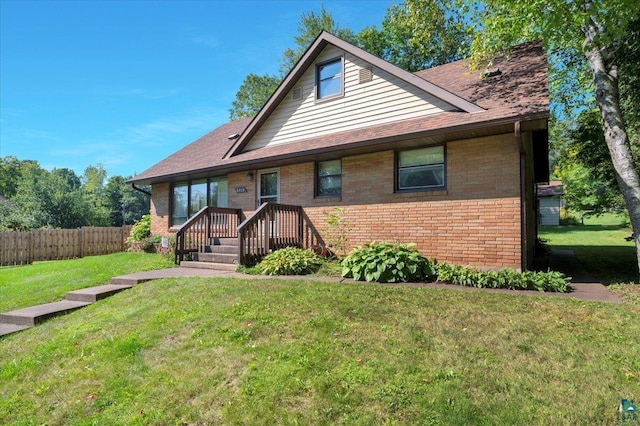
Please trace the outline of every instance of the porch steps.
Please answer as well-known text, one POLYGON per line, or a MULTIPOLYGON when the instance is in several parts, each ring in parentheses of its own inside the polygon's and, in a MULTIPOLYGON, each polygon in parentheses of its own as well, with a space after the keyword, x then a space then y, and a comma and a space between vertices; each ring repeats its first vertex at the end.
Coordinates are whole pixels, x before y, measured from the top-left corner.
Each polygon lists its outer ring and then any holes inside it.
POLYGON ((202 246, 198 252, 192 255, 193 261, 182 261, 180 265, 184 267, 214 270, 229 271, 235 271, 238 260, 238 242, 237 238, 217 238, 209 238, 208 244, 202 246))
POLYGON ((45 321, 50 318, 68 313, 89 305, 114 294, 121 291, 131 288, 131 284, 112 284, 93 287, 68 292, 65 299, 61 301, 34 306, 0 314, 0 337, 9 334, 29 328, 45 321))

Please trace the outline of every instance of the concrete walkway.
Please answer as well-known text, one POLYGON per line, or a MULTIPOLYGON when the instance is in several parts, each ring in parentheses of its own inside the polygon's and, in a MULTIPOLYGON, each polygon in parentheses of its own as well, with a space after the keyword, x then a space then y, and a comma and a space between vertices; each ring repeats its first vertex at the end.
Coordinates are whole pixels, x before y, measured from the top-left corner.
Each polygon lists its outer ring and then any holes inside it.
MULTIPOLYGON (((0 336, 5 335, 31 327, 51 317, 64 314, 88 305, 145 281, 167 278, 194 277, 224 277, 250 279, 301 279, 341 283, 341 282, 358 283, 354 281, 333 277, 287 276, 263 276, 249 275, 228 271, 187 267, 178 267, 134 273, 112 278, 110 284, 78 290, 68 293, 64 301, 40 305, 0 314, 0 336)), ((566 297, 589 301, 615 303, 624 302, 621 298, 591 277, 577 260, 572 250, 555 250, 550 255, 550 269, 561 272, 572 278, 570 286, 572 291, 568 293, 560 293, 497 289, 484 289, 435 283, 415 283, 383 284, 388 285, 434 288, 444 288, 463 291, 478 291, 511 294, 551 297, 566 297)))

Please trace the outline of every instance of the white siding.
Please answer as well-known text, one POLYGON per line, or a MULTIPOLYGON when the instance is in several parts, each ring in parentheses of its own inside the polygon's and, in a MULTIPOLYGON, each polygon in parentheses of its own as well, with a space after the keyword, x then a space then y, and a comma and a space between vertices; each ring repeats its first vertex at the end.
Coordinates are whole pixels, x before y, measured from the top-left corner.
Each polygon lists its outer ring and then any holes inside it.
POLYGON ((559 225, 560 213, 560 197, 540 197, 539 202, 540 224, 543 225, 559 225))
POLYGON ((377 68, 373 68, 373 79, 365 83, 359 83, 359 70, 371 65, 333 46, 327 46, 315 62, 320 62, 337 57, 344 56, 345 69, 344 96, 324 101, 315 101, 315 65, 310 66, 294 87, 303 87, 302 100, 293 100, 290 92, 253 137, 246 147, 247 151, 270 145, 285 143, 329 134, 418 117, 454 109, 451 105, 377 68))

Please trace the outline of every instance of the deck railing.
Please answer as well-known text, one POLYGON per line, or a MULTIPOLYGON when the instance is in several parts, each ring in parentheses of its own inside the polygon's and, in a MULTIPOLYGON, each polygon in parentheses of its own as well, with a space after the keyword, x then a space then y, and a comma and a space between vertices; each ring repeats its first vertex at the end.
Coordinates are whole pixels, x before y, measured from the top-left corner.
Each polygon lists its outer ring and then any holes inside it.
POLYGON ((211 238, 237 238, 237 234, 238 225, 241 221, 241 210, 236 209, 212 207, 204 207, 180 227, 176 234, 175 257, 175 263, 178 264, 183 260, 185 255, 199 251, 205 245, 212 244, 211 238))
POLYGON ((239 263, 245 265, 251 265, 256 263, 264 256, 272 251, 290 246, 309 248, 323 244, 322 238, 300 206, 271 203, 264 203, 248 218, 238 227, 239 248, 238 259, 239 263))

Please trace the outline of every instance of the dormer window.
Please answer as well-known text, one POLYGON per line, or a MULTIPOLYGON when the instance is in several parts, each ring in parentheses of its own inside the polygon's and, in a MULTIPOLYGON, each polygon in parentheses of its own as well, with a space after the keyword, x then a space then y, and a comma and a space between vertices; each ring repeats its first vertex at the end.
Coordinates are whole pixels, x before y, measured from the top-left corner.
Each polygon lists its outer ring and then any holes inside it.
POLYGON ((322 100, 333 97, 341 96, 343 93, 343 62, 342 57, 323 62, 316 65, 316 100, 322 100))

